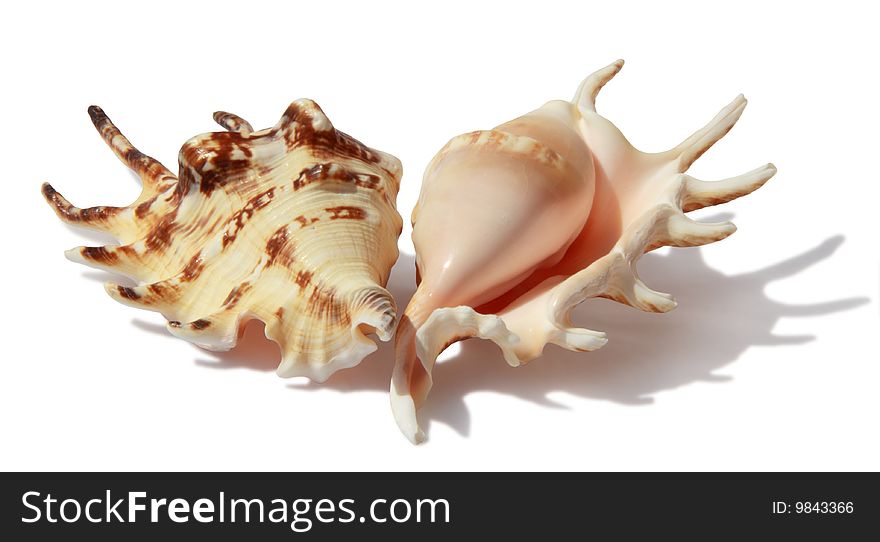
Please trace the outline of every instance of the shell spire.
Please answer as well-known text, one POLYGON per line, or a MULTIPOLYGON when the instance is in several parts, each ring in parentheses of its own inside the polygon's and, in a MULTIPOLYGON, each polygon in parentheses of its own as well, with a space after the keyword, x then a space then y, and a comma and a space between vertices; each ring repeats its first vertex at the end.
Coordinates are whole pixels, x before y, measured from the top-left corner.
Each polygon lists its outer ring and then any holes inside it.
POLYGON ((605 297, 648 312, 666 312, 677 306, 673 296, 653 290, 638 277, 636 262, 646 252, 662 246, 689 247, 715 242, 732 234, 736 228, 731 222, 701 223, 686 216, 687 211, 724 203, 755 191, 777 172, 772 163, 729 179, 708 183, 685 174, 690 165, 730 130, 742 114, 747 101, 740 95, 711 121, 669 152, 650 154, 635 149, 614 125, 596 112, 595 101, 599 91, 621 70, 622 59, 585 78, 571 102, 553 101, 528 114, 475 137, 471 133, 451 140, 427 168, 412 232, 421 282, 400 323, 396 340, 396 363, 391 385, 392 410, 403 434, 415 443, 425 439, 416 417, 431 388, 434 359, 451 343, 474 336, 496 342, 509 365, 517 366, 539 357, 548 342, 574 351, 589 351, 603 346, 607 339, 602 332, 572 326, 571 309, 588 298, 605 297), (443 219, 451 210, 470 232, 442 237, 443 219), (521 251, 514 258, 508 254, 513 238, 521 251), (565 206, 586 194, 589 200, 565 206), (456 183, 465 183, 469 188, 466 192, 456 183), (553 223, 540 221, 549 214, 553 223))
POLYGON ((264 321, 266 337, 278 343, 283 356, 277 372, 282 376, 304 376, 321 381, 337 370, 355 365, 376 348, 369 333, 389 341, 396 321, 396 305, 384 286, 398 254, 396 241, 403 223, 394 206, 401 175, 401 163, 392 156, 369 147, 335 129, 319 106, 310 100, 293 101, 274 127, 256 132, 248 122, 232 113, 216 112, 213 119, 228 131, 198 135, 185 143, 179 152, 179 176, 136 149, 98 106, 88 108, 96 128, 117 156, 143 180, 142 193, 131 206, 77 208, 46 183, 41 192, 64 222, 107 232, 120 240, 118 245, 76 248, 65 253, 70 260, 131 277, 138 285, 105 284, 109 296, 126 305, 159 312, 168 319, 168 331, 207 349, 226 350, 235 346, 244 324, 251 319, 264 321))

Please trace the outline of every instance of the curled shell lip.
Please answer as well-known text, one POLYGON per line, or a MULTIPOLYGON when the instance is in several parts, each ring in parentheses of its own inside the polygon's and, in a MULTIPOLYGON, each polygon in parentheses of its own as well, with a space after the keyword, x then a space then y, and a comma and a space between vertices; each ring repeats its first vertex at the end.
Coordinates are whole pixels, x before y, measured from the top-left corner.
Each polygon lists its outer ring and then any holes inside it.
POLYGON ((394 205, 403 168, 394 156, 368 147, 335 128, 316 102, 300 99, 290 104, 274 127, 256 131, 241 116, 217 111, 213 119, 228 131, 202 134, 189 139, 180 150, 178 176, 134 147, 97 105, 87 111, 100 134, 121 161, 138 174, 144 184, 141 194, 131 206, 77 208, 47 183, 42 186, 43 195, 64 222, 111 234, 120 241, 115 245, 76 248, 65 252, 69 260, 132 277, 138 285, 105 284, 106 293, 123 304, 162 313, 168 320, 168 332, 205 348, 224 351, 234 347, 247 320, 263 320, 267 337, 278 343, 283 357, 277 373, 283 376, 305 376, 322 382, 335 371, 355 365, 376 348, 368 333, 389 341, 396 322, 397 307, 384 286, 398 254, 396 241, 403 223, 394 205))
MULTIPOLYGON (((478 225, 487 221, 473 218, 477 212, 517 213, 517 209, 505 206, 513 198, 500 193, 493 210, 468 205, 467 196, 435 198, 438 188, 458 181, 442 174, 460 155, 459 149, 470 146, 482 159, 470 161, 470 183, 484 182, 484 165, 498 159, 500 146, 481 145, 481 138, 468 133, 452 140, 429 164, 417 209, 412 218, 421 284, 401 319, 396 336, 396 362, 391 385, 392 409, 402 433, 414 443, 426 438, 417 423, 417 411, 430 392, 434 359, 452 342, 476 336, 496 342, 509 365, 521 365, 539 357, 547 343, 578 351, 599 349, 608 340, 602 332, 572 326, 571 309, 589 297, 605 297, 648 312, 667 312, 677 305, 672 295, 652 290, 639 277, 635 266, 641 254, 662 246, 697 246, 721 240, 737 230, 731 222, 701 223, 686 216, 685 212, 730 201, 755 191, 777 172, 772 163, 732 178, 708 183, 685 174, 690 165, 732 128, 748 103, 740 94, 709 123, 669 151, 651 154, 636 150, 613 124, 596 113, 595 101, 600 89, 622 69, 621 59, 587 77, 579 87, 572 102, 550 102, 540 109, 496 128, 494 141, 503 141, 512 129, 517 137, 528 136, 572 165, 572 177, 590 167, 595 175, 591 204, 581 208, 584 222, 559 212, 556 224, 570 239, 560 252, 534 266, 524 256, 514 262, 523 267, 505 272, 518 277, 513 283, 504 283, 488 296, 475 294, 446 303, 432 291, 442 290, 445 275, 437 272, 437 262, 448 262, 444 250, 460 250, 461 235, 439 242, 426 242, 421 238, 436 240, 437 217, 453 208, 462 223, 478 225), (576 133, 581 146, 571 142, 570 133, 576 133), (591 160, 581 159, 577 152, 590 156, 591 160)), ((529 151, 511 153, 523 164, 534 158, 529 151)), ((473 273, 496 274, 491 264, 480 264, 473 273)), ((547 175, 535 174, 528 181, 535 183, 553 182, 547 175)), ((525 243, 539 260, 540 241, 525 243)), ((517 228, 534 228, 534 222, 513 220, 517 228)), ((551 228, 544 228, 539 239, 547 239, 551 228)), ((485 278, 478 289, 485 295, 485 278)), ((484 233, 475 228, 474 238, 484 233)))

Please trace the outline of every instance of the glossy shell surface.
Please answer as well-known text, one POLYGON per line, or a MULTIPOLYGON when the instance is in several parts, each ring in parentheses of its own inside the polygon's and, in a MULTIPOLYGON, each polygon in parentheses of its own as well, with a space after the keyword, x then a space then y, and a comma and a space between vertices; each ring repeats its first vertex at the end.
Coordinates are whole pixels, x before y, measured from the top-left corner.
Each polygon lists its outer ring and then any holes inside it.
POLYGON ((437 155, 426 170, 418 205, 412 216, 419 286, 400 322, 396 339, 396 362, 391 387, 391 405, 402 432, 415 443, 425 438, 417 422, 417 411, 430 391, 435 358, 451 343, 474 336, 496 342, 509 365, 517 366, 539 357, 548 342, 570 350, 589 351, 606 344, 603 332, 573 326, 570 316, 572 309, 587 298, 604 297, 650 312, 667 312, 676 306, 671 295, 652 290, 637 276, 636 262, 643 253, 662 246, 689 247, 715 242, 735 232, 733 223, 699 223, 685 215, 689 211, 726 202, 754 191, 776 172, 772 163, 740 176, 716 182, 704 182, 685 174, 693 162, 732 128, 747 103, 740 95, 708 124, 670 151, 649 154, 635 149, 613 124, 596 112, 595 99, 600 89, 623 67, 620 60, 589 76, 581 85, 572 101, 558 100, 495 128, 454 137, 437 155))

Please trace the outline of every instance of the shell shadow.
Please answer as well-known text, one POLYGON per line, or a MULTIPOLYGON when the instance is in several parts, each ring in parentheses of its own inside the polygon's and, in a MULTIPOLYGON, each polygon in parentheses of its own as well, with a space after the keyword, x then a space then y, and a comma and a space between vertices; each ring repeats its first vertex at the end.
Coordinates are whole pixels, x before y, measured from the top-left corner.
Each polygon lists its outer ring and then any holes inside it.
MULTIPOLYGON (((726 382, 732 379, 716 372, 736 361, 751 346, 795 346, 815 340, 813 335, 775 335, 772 330, 781 318, 820 316, 859 307, 870 301, 865 296, 811 304, 788 304, 771 299, 763 292, 768 284, 799 274, 831 257, 845 239, 841 235, 829 238, 812 249, 761 269, 737 275, 727 275, 707 265, 700 248, 672 249, 666 254, 649 253, 639 261, 639 272, 653 288, 675 294, 680 305, 668 314, 647 313, 603 299, 588 300, 573 312, 574 324, 607 332, 609 339, 607 346, 590 353, 571 352, 549 344, 542 357, 514 370, 505 364, 496 346, 488 341, 470 340, 458 344, 459 352, 438 363, 434 371, 434 387, 419 416, 426 431, 435 422, 447 425, 465 437, 471 433, 472 418, 464 399, 471 393, 488 391, 505 394, 551 408, 569 408, 550 397, 560 392, 578 397, 610 401, 625 405, 650 405, 657 393, 699 382, 726 382)), ((200 353, 194 363, 212 369, 245 369, 273 372, 281 359, 277 345, 264 337, 262 323, 253 321, 246 326, 237 347, 227 352, 210 352, 192 346, 200 353)), ((298 391, 327 389, 341 392, 388 391, 393 361, 393 343, 383 343, 357 367, 338 372, 322 385, 297 378, 288 387, 298 391)), ((415 290, 415 257, 402 252, 387 285, 402 312, 415 290)), ((161 325, 134 318, 133 326, 177 341, 161 325)), ((105 280, 107 274, 87 272, 88 279, 105 280)))
MULTIPOLYGON (((209 351, 190 345, 202 355, 210 355, 215 359, 205 359, 198 357, 193 361, 200 366, 216 369, 232 369, 241 368, 260 371, 274 371, 280 362, 280 350, 276 343, 268 340, 264 334, 264 326, 260 321, 252 320, 245 327, 234 349, 227 351, 209 351)), ((154 323, 139 319, 132 319, 132 325, 143 331, 156 334, 177 341, 166 329, 164 325, 154 323)))
MULTIPOLYGON (((775 335, 772 330, 781 318, 818 316, 851 309, 869 302, 865 296, 811 304, 788 304, 771 299, 763 292, 769 283, 791 277, 831 257, 845 239, 835 235, 808 251, 764 268, 739 275, 727 275, 707 265, 700 248, 672 249, 665 255, 650 253, 641 258, 638 271, 653 288, 674 293, 680 305, 668 314, 647 313, 603 299, 588 300, 573 312, 574 324, 607 332, 610 340, 605 347, 590 353, 571 352, 549 344, 542 357, 514 370, 505 364, 496 346, 488 341, 472 340, 462 342, 459 354, 439 363, 434 372, 434 387, 419 417, 426 431, 435 421, 449 426, 465 437, 471 433, 471 415, 463 399, 470 393, 487 391, 505 394, 552 408, 569 408, 549 397, 560 392, 578 397, 605 400, 625 405, 649 405, 656 393, 700 382, 727 382, 732 378, 715 372, 736 361, 751 346, 796 346, 816 339, 811 335, 775 335)), ((356 368, 340 372, 323 384, 290 384, 295 390, 332 389, 343 392, 371 389, 387 391, 393 359, 393 349, 386 345, 356 368)), ((405 255, 396 267, 392 289, 402 307, 414 289, 413 258, 405 255)))
MULTIPOLYGON (((267 339, 264 334, 264 324, 256 320, 250 320, 244 327, 235 348, 228 351, 210 351, 191 344, 189 345, 201 355, 193 361, 199 366, 215 369, 235 369, 240 368, 261 371, 274 371, 280 362, 280 350, 277 344, 267 339), (204 355, 210 356, 214 359, 204 359, 204 355)), ((164 324, 154 323, 141 318, 133 318, 131 322, 133 326, 143 331, 157 335, 175 341, 180 341, 169 333, 164 324)), ((108 275, 101 273, 82 273, 88 278, 102 282, 106 281, 108 275)))

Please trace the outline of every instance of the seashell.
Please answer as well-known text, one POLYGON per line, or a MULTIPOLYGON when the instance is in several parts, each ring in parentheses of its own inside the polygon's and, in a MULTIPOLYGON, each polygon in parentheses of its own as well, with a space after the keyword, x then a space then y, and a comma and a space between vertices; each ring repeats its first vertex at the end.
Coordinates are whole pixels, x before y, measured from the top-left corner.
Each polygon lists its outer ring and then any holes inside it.
POLYGON ((186 142, 179 152, 179 177, 132 146, 99 107, 88 108, 94 125, 117 156, 143 180, 142 193, 130 207, 75 208, 47 183, 41 192, 64 222, 112 234, 120 241, 119 245, 75 248, 65 253, 70 260, 128 276, 139 283, 133 287, 108 282, 104 287, 113 299, 134 307, 160 312, 168 321, 169 332, 207 349, 226 350, 234 347, 245 323, 252 318, 265 322, 265 335, 280 346, 282 360, 276 372, 285 377, 302 375, 321 382, 338 369, 354 366, 377 347, 366 335, 375 332, 384 342, 390 339, 396 319, 396 304, 384 286, 398 256, 397 241, 403 221, 394 207, 402 170, 397 158, 368 147, 334 128, 319 106, 309 99, 292 102, 274 127, 255 132, 245 120, 229 113, 215 112, 214 119, 229 131, 199 135, 186 142))
POLYGON ((705 182, 684 174, 693 162, 732 128, 747 103, 740 95, 704 127, 670 151, 652 154, 637 151, 614 125, 595 111, 596 94, 623 67, 621 60, 587 77, 571 101, 552 101, 534 111, 491 130, 468 133, 452 139, 427 167, 419 200, 412 216, 418 287, 398 326, 396 341, 396 360, 391 387, 392 408, 400 429, 413 443, 424 439, 415 416, 432 386, 431 373, 436 357, 452 342, 476 336, 496 342, 509 365, 517 366, 539 357, 548 342, 575 351, 595 350, 607 342, 604 333, 572 327, 570 310, 587 298, 604 297, 650 312, 667 312, 676 306, 671 295, 650 290, 637 276, 636 263, 641 254, 662 246, 688 247, 715 242, 735 232, 733 223, 695 223, 685 212, 729 201, 752 192, 776 172, 772 164, 724 181, 705 182))

